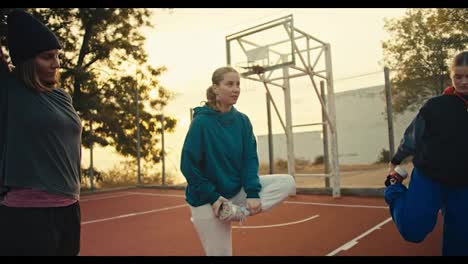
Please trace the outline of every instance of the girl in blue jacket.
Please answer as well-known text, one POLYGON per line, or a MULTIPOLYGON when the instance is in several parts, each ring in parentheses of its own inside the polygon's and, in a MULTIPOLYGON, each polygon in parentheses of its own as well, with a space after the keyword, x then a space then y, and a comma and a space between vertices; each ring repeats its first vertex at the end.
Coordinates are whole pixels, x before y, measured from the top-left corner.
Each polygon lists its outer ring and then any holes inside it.
POLYGON ((246 217, 268 210, 277 205, 287 198, 289 194, 295 194, 295 182, 293 177, 289 175, 269 175, 258 177, 258 161, 256 141, 249 118, 244 114, 236 110, 233 106, 237 101, 240 94, 240 77, 237 71, 230 67, 223 67, 216 70, 212 76, 212 85, 207 90, 207 102, 204 106, 195 108, 192 122, 185 139, 181 157, 181 170, 187 181, 186 200, 190 206, 192 214, 191 219, 197 231, 206 255, 225 256, 232 255, 231 221, 243 221, 246 217))
POLYGON ((396 153, 389 164, 389 173, 393 173, 396 165, 400 164, 406 157, 413 156, 414 167, 408 189, 401 183, 401 179, 393 184, 388 186, 385 191, 385 199, 390 207, 390 212, 399 232, 405 240, 417 243, 422 242, 425 238, 435 227, 439 210, 441 210, 444 218, 443 229, 442 255, 468 255, 468 141, 466 137, 468 133, 468 51, 464 51, 455 56, 450 69, 453 86, 446 89, 443 95, 431 98, 425 104, 407 129, 396 153))

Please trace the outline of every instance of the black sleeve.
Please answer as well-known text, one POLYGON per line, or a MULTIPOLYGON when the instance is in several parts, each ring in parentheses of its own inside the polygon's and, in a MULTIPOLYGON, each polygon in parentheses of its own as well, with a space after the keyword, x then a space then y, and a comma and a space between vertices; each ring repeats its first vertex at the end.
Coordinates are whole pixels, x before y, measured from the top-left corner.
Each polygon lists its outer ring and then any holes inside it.
POLYGON ((6 139, 7 117, 7 106, 8 106, 7 102, 8 90, 5 84, 6 79, 3 74, 0 78, 0 195, 8 190, 3 186, 4 176, 4 165, 5 161, 6 143, 6 139))
POLYGON ((420 111, 410 124, 406 130, 397 150, 397 151, 391 160, 392 164, 396 165, 400 164, 403 160, 409 156, 413 156, 415 154, 416 146, 420 144, 425 128, 425 121, 420 111))

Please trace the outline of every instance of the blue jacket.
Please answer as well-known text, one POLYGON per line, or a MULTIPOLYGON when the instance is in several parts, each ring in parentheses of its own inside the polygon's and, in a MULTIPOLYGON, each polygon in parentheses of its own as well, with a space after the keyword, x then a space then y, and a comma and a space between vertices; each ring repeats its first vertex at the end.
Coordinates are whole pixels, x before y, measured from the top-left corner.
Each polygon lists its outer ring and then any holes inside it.
POLYGON ((186 201, 193 206, 199 206, 208 203, 212 204, 221 196, 229 199, 238 193, 243 186, 248 198, 259 198, 260 186, 258 172, 258 159, 256 141, 249 118, 244 114, 238 111, 234 107, 228 112, 224 113, 218 112, 206 106, 194 108, 194 117, 185 139, 181 157, 181 170, 188 183, 186 190, 186 201))
MULTIPOLYGON (((468 155, 465 154, 468 147, 468 141, 465 139, 468 134, 468 116, 465 104, 461 99, 453 95, 442 95, 431 98, 427 101, 407 129, 396 153, 390 161, 394 164, 400 164, 407 156, 413 156, 413 164, 425 175, 442 184, 450 186, 463 186, 468 187, 468 155)), ((468 96, 464 95, 466 100, 468 96)))

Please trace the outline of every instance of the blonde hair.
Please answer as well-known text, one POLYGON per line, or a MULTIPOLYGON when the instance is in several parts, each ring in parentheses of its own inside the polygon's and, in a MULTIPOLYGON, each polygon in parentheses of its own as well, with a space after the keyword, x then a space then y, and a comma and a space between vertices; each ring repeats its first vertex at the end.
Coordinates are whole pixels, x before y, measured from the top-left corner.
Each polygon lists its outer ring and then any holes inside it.
POLYGON ((35 63, 34 58, 32 58, 18 64, 13 70, 13 74, 29 88, 35 91, 42 92, 51 91, 52 89, 43 83, 39 78, 37 71, 37 67, 35 63))
POLYGON ((224 66, 226 67, 221 67, 217 69, 213 72, 211 80, 212 80, 212 86, 208 87, 206 91, 207 105, 212 108, 216 110, 217 110, 216 101, 216 94, 214 93, 213 86, 214 84, 219 85, 222 80, 224 79, 224 75, 227 73, 233 72, 238 73, 235 69, 229 66, 224 66))

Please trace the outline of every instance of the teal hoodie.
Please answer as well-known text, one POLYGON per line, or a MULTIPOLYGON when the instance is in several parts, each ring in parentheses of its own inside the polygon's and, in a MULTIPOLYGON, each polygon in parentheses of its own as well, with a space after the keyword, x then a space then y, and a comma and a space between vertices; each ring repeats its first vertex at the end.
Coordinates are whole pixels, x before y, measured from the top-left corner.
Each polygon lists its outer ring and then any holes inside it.
POLYGON ((206 105, 194 108, 194 117, 184 142, 181 159, 181 170, 187 181, 186 199, 189 204, 196 207, 208 203, 212 204, 221 196, 229 199, 238 193, 243 186, 248 198, 259 198, 260 186, 258 172, 258 158, 256 141, 249 118, 244 114, 238 111, 234 107, 228 112, 224 113, 218 112, 206 105))

